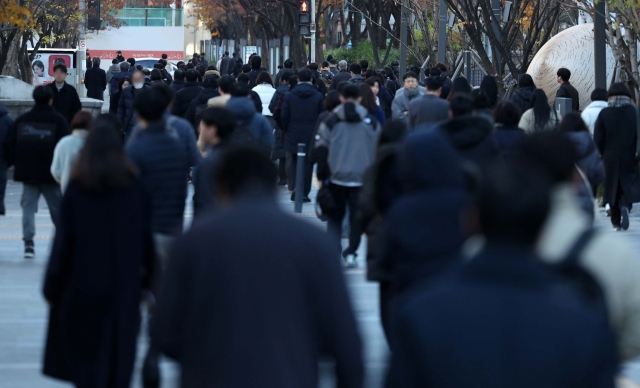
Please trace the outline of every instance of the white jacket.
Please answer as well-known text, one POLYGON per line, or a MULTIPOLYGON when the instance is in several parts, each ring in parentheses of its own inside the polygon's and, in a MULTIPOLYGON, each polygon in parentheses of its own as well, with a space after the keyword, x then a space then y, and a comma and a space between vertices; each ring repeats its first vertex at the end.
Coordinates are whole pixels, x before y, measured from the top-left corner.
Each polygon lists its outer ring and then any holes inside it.
POLYGON ((276 90, 273 86, 267 83, 263 83, 254 87, 253 89, 259 96, 261 100, 263 109, 262 114, 265 116, 273 116, 269 108, 269 105, 274 94, 276 90))
POLYGON ((593 136, 595 124, 601 110, 609 106, 608 105, 607 101, 593 101, 582 111, 581 116, 587 125, 592 136, 593 136))

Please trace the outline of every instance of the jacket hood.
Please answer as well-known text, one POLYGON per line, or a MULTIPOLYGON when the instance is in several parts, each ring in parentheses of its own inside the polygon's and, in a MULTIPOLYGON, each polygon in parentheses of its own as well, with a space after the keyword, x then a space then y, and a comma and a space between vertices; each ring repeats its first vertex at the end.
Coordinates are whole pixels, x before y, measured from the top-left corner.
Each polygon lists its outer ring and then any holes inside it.
POLYGON ((287 84, 283 85, 281 85, 276 88, 276 92, 280 93, 281 94, 287 94, 285 93, 289 92, 289 85, 287 84))
POLYGON ((521 99, 526 100, 530 100, 532 97, 533 93, 535 90, 535 88, 531 86, 520 89, 517 89, 515 92, 521 99))
POLYGON ((319 93, 316 87, 310 84, 302 83, 298 83, 295 88, 291 90, 291 93, 301 98, 309 98, 314 96, 318 93, 319 93))
POLYGON ((356 123, 361 121, 367 117, 368 111, 362 105, 351 102, 347 102, 340 105, 334 109, 333 113, 341 119, 341 120, 352 123, 356 123))
POLYGON ((3 104, 0 104, 0 118, 4 117, 4 116, 8 115, 8 112, 6 108, 3 104))
POLYGON ((120 72, 120 70, 119 65, 112 64, 109 68, 109 72, 116 73, 120 72))
POLYGON ((449 136, 455 148, 461 150, 472 148, 481 142, 486 138, 491 135, 494 129, 490 122, 482 116, 468 116, 454 119, 442 125, 442 127, 449 136))
POLYGON ((443 134, 438 131, 423 131, 409 136, 399 151, 398 168, 398 174, 404 192, 410 192, 446 188, 464 190, 464 181, 460 157, 443 134))
POLYGON ((607 101, 594 101, 590 103, 583 111, 584 112, 591 109, 595 109, 600 110, 609 106, 607 101))
POLYGON ((593 143, 590 133, 585 131, 581 131, 579 132, 571 132, 566 134, 571 140, 578 153, 580 159, 586 157, 590 152, 595 151, 595 146, 593 143))
POLYGON ((231 97, 227 103, 226 106, 229 110, 233 111, 236 115, 238 119, 245 117, 252 117, 256 112, 256 108, 254 103, 252 99, 243 97, 231 97))
POLYGON ((197 97, 198 103, 203 104, 207 103, 209 99, 216 97, 220 95, 217 89, 215 88, 204 88, 197 97))

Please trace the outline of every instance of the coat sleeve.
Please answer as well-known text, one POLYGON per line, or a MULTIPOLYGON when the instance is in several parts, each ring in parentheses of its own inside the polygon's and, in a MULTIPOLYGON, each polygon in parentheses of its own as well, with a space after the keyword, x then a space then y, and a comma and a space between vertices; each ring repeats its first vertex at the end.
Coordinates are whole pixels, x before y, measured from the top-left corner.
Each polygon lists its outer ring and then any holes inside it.
MULTIPOLYGON (((127 97, 126 96, 124 88, 121 92, 117 111, 117 118, 121 125, 125 125, 125 121, 126 105, 125 101, 127 97)), ((128 128, 123 128, 124 131, 128 128)))
MULTIPOLYGON (((319 125, 315 140, 315 144, 314 157, 317 163, 317 179, 322 182, 330 178, 330 169, 328 165, 328 155, 330 144, 330 131, 324 121, 319 125)), ((330 114, 327 118, 331 116, 330 114)))
POLYGON ((103 92, 105 90, 106 90, 107 81, 106 78, 106 72, 102 71, 101 74, 101 82, 103 92))
POLYGON ((395 120, 402 120, 406 119, 406 117, 403 111, 402 103, 401 102, 402 98, 400 97, 396 97, 393 102, 392 105, 392 118, 395 120))
POLYGON ((261 119, 261 124, 259 136, 259 141, 263 144, 267 145, 269 148, 269 150, 273 149, 274 144, 273 131, 274 130, 271 126, 269 121, 264 116, 260 115, 259 116, 261 119))
POLYGON ((393 102, 393 97, 386 88, 387 87, 381 86, 379 91, 378 96, 387 106, 391 106, 393 102))
POLYGON ((568 93, 566 89, 561 86, 560 87, 556 93, 556 97, 558 97, 571 98, 571 97, 568 93))
POLYGON ((171 114, 180 117, 182 117, 182 111, 180 99, 181 99, 182 95, 181 91, 175 94, 174 103, 171 110, 171 114))
POLYGON ((281 95, 276 89, 276 91, 272 97, 268 107, 271 113, 274 114, 276 106, 281 95))
POLYGON ((606 129, 603 121, 600 114, 595 122, 594 131, 594 142, 597 148, 600 153, 600 155, 604 155, 604 153, 606 142, 606 129))
POLYGON ((289 103, 290 98, 290 94, 286 94, 288 95, 285 95, 284 100, 282 105, 282 109, 280 113, 280 119, 282 124, 282 128, 285 133, 288 129, 290 121, 290 113, 291 115, 290 106, 290 101, 289 103))
POLYGON ((533 133, 532 122, 531 117, 532 119, 532 110, 527 110, 522 116, 521 118, 518 126, 528 134, 533 133))
POLYGON ((55 238, 45 276, 43 291, 45 299, 53 306, 57 305, 60 301, 71 277, 73 264, 75 240, 73 223, 74 213, 73 205, 75 194, 74 185, 72 182, 63 197, 60 209, 59 223, 56 228, 55 238))
POLYGON ((61 161, 61 155, 60 157, 61 150, 60 143, 58 143, 55 148, 51 166, 50 169, 52 175, 56 182, 61 183, 62 168, 61 161))
POLYGON ((82 109, 82 104, 78 95, 77 90, 74 89, 73 98, 72 96, 73 102, 72 112, 72 117, 82 109))
POLYGON ((398 316, 393 336, 394 342, 394 348, 385 384, 385 388, 393 388, 397 387, 416 388, 421 387, 421 383, 416 367, 420 364, 413 351, 413 344, 410 325, 408 319, 402 314, 398 316))

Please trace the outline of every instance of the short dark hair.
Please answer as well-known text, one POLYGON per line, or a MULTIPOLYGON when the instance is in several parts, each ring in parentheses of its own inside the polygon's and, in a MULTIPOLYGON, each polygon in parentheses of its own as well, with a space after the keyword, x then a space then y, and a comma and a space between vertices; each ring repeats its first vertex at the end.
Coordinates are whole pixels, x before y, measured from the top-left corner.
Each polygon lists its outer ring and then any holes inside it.
POLYGON ((168 57, 169 56, 165 53, 164 52, 161 56, 161 58, 166 60, 168 57))
POLYGON ((83 129, 87 130, 91 127, 93 120, 93 115, 87 111, 81 110, 75 114, 71 122, 70 127, 71 130, 78 129, 83 129))
POLYGON ((473 111, 473 107, 472 102, 469 96, 465 94, 457 94, 452 97, 450 104, 450 110, 454 118, 470 115, 473 111))
POLYGON ((488 241, 513 242, 521 243, 531 247, 535 244, 546 220, 550 207, 550 184, 547 178, 538 170, 518 161, 513 161, 509 163, 497 163, 487 170, 480 185, 477 204, 481 229, 488 241))
POLYGON ((120 77, 118 80, 118 85, 117 90, 121 92, 124 84, 124 82, 128 82, 131 84, 132 81, 131 81, 130 77, 126 77, 120 77))
MULTIPOLYGON (((340 91, 344 99, 350 99, 357 100, 361 95, 360 91, 357 85, 349 83, 343 86, 340 91)), ((368 84, 367 87, 369 87, 368 84)))
POLYGON ((200 74, 201 79, 202 78, 207 70, 206 71, 206 66, 202 64, 200 64, 196 66, 196 72, 197 70, 200 74))
POLYGON ((364 59, 360 61, 360 65, 362 70, 365 71, 368 69, 369 65, 369 64, 368 60, 364 59))
POLYGON ((327 61, 323 61, 321 65, 322 65, 323 68, 329 67, 329 62, 327 61))
MULTIPOLYGON (((145 70, 149 71, 142 66, 143 65, 137 64, 139 65, 135 65, 135 69, 141 72, 144 72, 145 70)), ((127 62, 122 62, 125 63, 129 63, 127 62)))
POLYGON ((42 86, 38 86, 33 90, 32 96, 36 104, 41 105, 48 105, 50 101, 54 98, 53 92, 50 87, 42 86))
POLYGON ((141 89, 136 95, 134 103, 135 110, 141 118, 149 122, 157 122, 161 120, 168 105, 168 102, 165 95, 156 87, 141 89))
POLYGON ((557 76, 558 76, 565 82, 569 81, 571 74, 570 70, 569 70, 566 68, 560 68, 557 72, 557 76))
POLYGON ((217 89, 218 87, 218 79, 220 78, 215 75, 209 75, 204 77, 203 83, 203 87, 206 88, 210 88, 217 89))
POLYGON ((164 103, 165 107, 167 107, 173 102, 175 94, 174 90, 167 85, 163 83, 157 83, 152 85, 152 88, 159 93, 164 99, 164 103))
POLYGON ((437 68, 441 70, 441 72, 445 73, 447 72, 447 68, 445 64, 441 63, 438 63, 434 66, 437 68))
POLYGON ((425 79, 426 90, 434 92, 442 88, 444 82, 442 78, 438 75, 439 76, 432 76, 429 77, 425 79))
POLYGON ((415 72, 409 71, 410 72, 405 73, 403 77, 403 81, 409 78, 412 78, 418 80, 419 78, 415 72))
POLYGON ((314 62, 313 62, 309 64, 309 69, 314 70, 318 70, 318 64, 314 62))
POLYGON ((293 74, 289 76, 288 82, 290 89, 294 87, 298 84, 298 76, 293 74))
POLYGON ((185 77, 185 73, 183 70, 179 69, 174 72, 174 81, 176 80, 180 80, 184 81, 185 77))
POLYGON ((62 63, 59 63, 54 66, 54 73, 59 70, 60 70, 66 74, 67 73, 67 69, 66 65, 62 63))
POLYGON ((574 132, 579 132, 583 131, 585 132, 589 132, 589 129, 579 113, 575 112, 568 112, 563 117, 558 126, 558 131, 563 133, 574 132))
POLYGON ((354 63, 350 65, 349 71, 355 74, 361 74, 362 70, 362 69, 361 65, 357 63, 354 63))
POLYGON ((259 69, 261 66, 262 60, 260 56, 256 55, 255 55, 250 59, 251 67, 252 68, 259 69))
POLYGON ((250 80, 250 77, 245 73, 240 73, 237 78, 237 82, 240 83, 249 84, 250 80))
POLYGON ((185 77, 187 82, 196 82, 200 76, 200 73, 196 70, 192 69, 188 69, 185 75, 185 77))
MULTIPOLYGON (((429 68, 425 68, 424 71, 424 75, 425 77, 429 77, 433 74, 431 74, 431 69, 429 68)), ((439 72, 438 74, 440 74, 439 72)))
POLYGON ((126 61, 132 66, 134 66, 136 62, 135 58, 127 58, 126 61))
POLYGON ((230 54, 228 53, 230 52, 226 51, 225 50, 224 55, 228 55, 227 56, 230 54))
POLYGON ((223 141, 229 139, 232 135, 235 128, 236 119, 234 113, 227 108, 219 107, 208 107, 201 112, 199 118, 199 122, 202 121, 205 125, 210 126, 216 125, 217 129, 217 136, 223 141))
POLYGON ((210 64, 206 69, 207 71, 212 70, 216 70, 217 72, 217 68, 216 65, 210 64))
POLYGON ((242 73, 249 73, 252 69, 250 64, 243 64, 241 68, 242 73))
POLYGON ((313 76, 310 70, 306 69, 301 69, 297 74, 298 80, 301 82, 310 82, 313 76))
POLYGON ((329 63, 335 65, 337 64, 337 62, 334 58, 330 58, 332 59, 329 59, 329 63))
POLYGON ((195 69, 195 65, 191 62, 188 62, 186 65, 186 69, 189 70, 195 69))
POLYGON ((496 124, 500 124, 509 127, 513 127, 518 126, 522 113, 517 105, 509 101, 503 101, 498 103, 493 113, 494 120, 496 124))
POLYGON ((602 88, 595 88, 592 93, 590 97, 591 101, 607 101, 607 93, 606 89, 602 88))
POLYGON ((156 69, 160 70, 164 69, 164 65, 160 62, 158 62, 153 65, 153 69, 156 69))
POLYGON ((292 68, 293 66, 293 61, 290 59, 286 59, 284 62, 284 67, 287 68, 292 68))
POLYGON ((575 163, 579 160, 578 155, 573 143, 568 137, 558 131, 544 131, 534 133, 529 136, 520 143, 517 149, 516 154, 518 158, 543 172, 550 180, 553 184, 568 182, 572 179, 575 169, 575 163))
POLYGON ((329 112, 333 111, 334 109, 342 103, 340 98, 340 94, 341 93, 336 90, 330 90, 325 97, 324 106, 325 106, 325 110, 329 112))
POLYGON ((608 98, 615 96, 626 96, 631 98, 631 93, 629 89, 624 83, 620 82, 615 82, 609 89, 608 94, 608 98))
POLYGON ((285 72, 281 75, 280 80, 281 82, 284 81, 286 82, 284 83, 288 83, 289 78, 294 74, 291 72, 285 72))
POLYGON ((249 96, 250 92, 250 87, 249 89, 248 83, 245 83, 241 81, 238 81, 231 89, 231 96, 234 97, 245 97, 249 96))
POLYGON ((271 76, 268 72, 264 71, 260 72, 256 79, 256 85, 259 85, 265 83, 270 85, 273 86, 273 81, 271 76))
POLYGON ((429 68, 429 72, 430 76, 435 76, 440 77, 442 73, 442 72, 439 68, 435 67, 430 69, 429 68))
POLYGON ((119 62, 117 58, 115 58, 112 60, 112 64, 118 64, 119 62))
POLYGON ((251 148, 241 147, 243 148, 233 148, 225 153, 222 157, 219 164, 214 173, 214 189, 216 195, 225 195, 233 199, 243 196, 250 195, 261 195, 268 194, 272 195, 275 193, 277 174, 277 169, 269 157, 259 150, 251 148))
POLYGON ((153 81, 158 80, 162 80, 162 74, 160 70, 158 69, 154 69, 151 71, 150 78, 153 81))
POLYGON ((237 81, 236 80, 233 76, 229 75, 225 75, 219 80, 218 85, 219 89, 226 94, 230 93, 233 86, 234 85, 235 85, 237 81))

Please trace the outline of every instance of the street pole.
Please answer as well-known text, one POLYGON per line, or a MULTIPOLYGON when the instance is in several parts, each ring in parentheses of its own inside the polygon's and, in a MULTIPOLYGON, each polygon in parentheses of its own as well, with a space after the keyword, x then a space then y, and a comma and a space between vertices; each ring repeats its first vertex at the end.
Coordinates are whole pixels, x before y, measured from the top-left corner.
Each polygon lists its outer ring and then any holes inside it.
POLYGON ((399 76, 401 80, 406 72, 407 48, 406 50, 407 44, 407 20, 404 1, 402 1, 401 6, 401 27, 400 25, 401 33, 400 61, 399 76))
MULTIPOLYGON (((492 11, 497 21, 492 22, 494 34, 498 43, 502 42, 501 41, 500 28, 498 24, 500 22, 502 13, 501 8, 501 0, 492 0, 492 11)), ((494 57, 495 69, 498 76, 502 75, 501 74, 500 65, 501 67, 501 57, 499 52, 497 48, 492 49, 492 56, 494 57)))
POLYGON ((311 0, 311 24, 315 27, 312 29, 310 29, 311 36, 310 47, 311 52, 310 55, 310 61, 311 63, 315 62, 316 52, 316 30, 317 26, 315 26, 316 20, 315 0, 311 0))
POLYGON ((607 88, 606 81, 606 64, 605 19, 604 15, 605 11, 605 4, 603 0, 599 0, 595 5, 594 32, 594 43, 595 87, 598 88, 607 88))
POLYGON ((79 43, 77 47, 76 58, 76 89, 80 97, 86 97, 86 89, 82 83, 82 79, 83 61, 85 61, 86 53, 86 43, 86 5, 85 0, 79 0, 79 12, 82 17, 81 21, 79 23, 79 43))
POLYGON ((446 58, 446 37, 447 15, 447 7, 446 0, 440 0, 439 21, 439 28, 438 51, 438 62, 445 64, 446 58))

